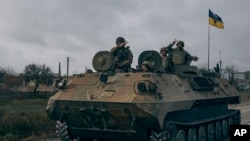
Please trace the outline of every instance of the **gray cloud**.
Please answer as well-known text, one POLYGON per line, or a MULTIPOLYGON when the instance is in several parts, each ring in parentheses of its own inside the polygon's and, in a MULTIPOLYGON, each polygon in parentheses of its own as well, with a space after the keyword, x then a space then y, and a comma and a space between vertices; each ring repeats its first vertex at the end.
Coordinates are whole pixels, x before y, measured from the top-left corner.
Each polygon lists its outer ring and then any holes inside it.
POLYGON ((55 73, 58 69, 59 60, 66 71, 66 57, 70 57, 70 73, 79 73, 83 72, 85 66, 92 68, 92 58, 95 53, 100 50, 108 50, 115 45, 115 38, 118 36, 124 36, 128 41, 134 56, 133 66, 136 66, 139 54, 144 50, 158 50, 162 47, 167 45, 175 39, 185 41, 186 48, 191 54, 196 55, 200 58, 198 62, 193 62, 193 65, 207 65, 208 31, 208 10, 209 8, 223 19, 225 27, 223 30, 210 26, 210 67, 214 66, 219 61, 221 52, 221 57, 223 62, 223 66, 234 64, 242 71, 250 70, 249 59, 248 39, 250 35, 250 31, 248 27, 250 20, 248 15, 250 2, 246 0, 239 1, 229 0, 223 0, 219 1, 215 0, 206 1, 192 0, 170 0, 166 1, 162 0, 148 1, 131 0, 125 1, 109 0, 105 1, 97 0, 90 1, 66 0, 45 0, 41 1, 27 0, 20 1, 16 0, 11 1, 3 0, 0 7, 0 57, 0 67, 11 67, 18 72, 22 72, 25 66, 31 63, 43 63, 51 67, 55 73))

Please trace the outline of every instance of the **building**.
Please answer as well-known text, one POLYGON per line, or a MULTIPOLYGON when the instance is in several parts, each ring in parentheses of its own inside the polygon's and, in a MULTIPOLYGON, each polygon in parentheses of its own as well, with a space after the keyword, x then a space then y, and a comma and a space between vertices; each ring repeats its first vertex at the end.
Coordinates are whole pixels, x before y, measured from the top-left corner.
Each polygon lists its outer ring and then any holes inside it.
POLYGON ((234 74, 234 78, 237 79, 246 80, 250 80, 250 71, 245 71, 247 72, 238 72, 234 74))
POLYGON ((236 82, 236 87, 240 90, 250 90, 250 71, 245 71, 247 72, 238 72, 234 74, 235 84, 236 82))

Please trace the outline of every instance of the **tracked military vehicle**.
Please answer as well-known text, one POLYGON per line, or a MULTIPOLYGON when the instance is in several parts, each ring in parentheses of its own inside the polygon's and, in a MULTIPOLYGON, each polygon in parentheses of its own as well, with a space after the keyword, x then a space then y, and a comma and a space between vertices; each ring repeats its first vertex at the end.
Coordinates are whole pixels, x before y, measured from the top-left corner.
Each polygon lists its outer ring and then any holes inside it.
POLYGON ((113 70, 114 65, 113 60, 113 56, 107 51, 100 51, 93 56, 93 66, 96 72, 84 73, 77 76, 62 88, 48 100, 47 110, 48 116, 53 120, 57 121, 56 131, 61 140, 70 140, 74 139, 83 140, 106 140, 110 141, 114 140, 133 141, 196 141, 207 141, 222 140, 229 136, 229 125, 234 124, 240 124, 240 110, 228 109, 228 104, 236 104, 240 102, 240 98, 235 88, 229 84, 227 80, 222 79, 218 77, 208 77, 202 74, 197 67, 188 65, 183 65, 176 63, 174 66, 174 72, 170 73, 161 71, 161 57, 159 53, 155 51, 145 51, 141 53, 138 59, 138 68, 140 68, 144 61, 148 61, 152 63, 152 72, 142 72, 138 69, 133 69, 127 73, 118 73, 113 70))

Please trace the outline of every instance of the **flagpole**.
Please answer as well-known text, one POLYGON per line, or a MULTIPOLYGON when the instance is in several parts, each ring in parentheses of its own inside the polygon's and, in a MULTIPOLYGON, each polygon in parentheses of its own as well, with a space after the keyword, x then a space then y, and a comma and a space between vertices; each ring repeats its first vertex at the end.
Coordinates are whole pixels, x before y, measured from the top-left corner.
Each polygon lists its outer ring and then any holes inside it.
POLYGON ((210 25, 214 26, 220 29, 224 29, 224 24, 221 18, 221 17, 216 14, 214 14, 209 8, 209 19, 208 24, 209 22, 208 27, 208 68, 207 68, 209 72, 209 68, 210 54, 210 25))
POLYGON ((219 72, 221 75, 222 66, 221 53, 221 49, 220 52, 220 62, 219 60, 220 67, 219 72))
POLYGON ((210 57, 209 59, 210 55, 210 25, 208 25, 208 72, 209 70, 209 61, 210 57))

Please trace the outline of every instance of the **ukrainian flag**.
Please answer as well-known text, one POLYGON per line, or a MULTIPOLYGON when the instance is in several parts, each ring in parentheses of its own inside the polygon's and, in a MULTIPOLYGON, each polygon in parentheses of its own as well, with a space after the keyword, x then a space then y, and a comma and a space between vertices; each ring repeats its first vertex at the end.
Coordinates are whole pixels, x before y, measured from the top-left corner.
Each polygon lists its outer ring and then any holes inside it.
POLYGON ((222 17, 220 17, 216 14, 214 14, 209 8, 209 24, 216 27, 220 29, 224 29, 224 24, 221 18, 222 17))

